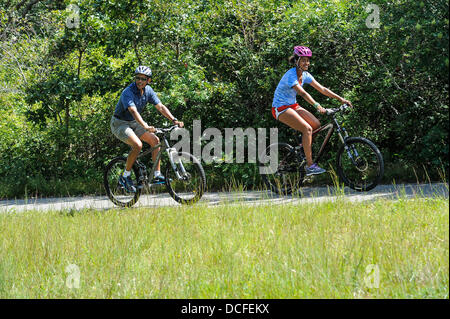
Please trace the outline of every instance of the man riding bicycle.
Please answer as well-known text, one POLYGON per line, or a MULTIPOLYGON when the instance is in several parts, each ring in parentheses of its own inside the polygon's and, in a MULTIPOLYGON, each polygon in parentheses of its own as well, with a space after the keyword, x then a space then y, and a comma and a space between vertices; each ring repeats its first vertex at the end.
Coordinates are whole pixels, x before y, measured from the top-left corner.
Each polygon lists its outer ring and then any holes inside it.
POLYGON ((343 104, 347 104, 352 106, 351 102, 343 98, 319 84, 309 72, 307 72, 312 54, 311 50, 307 47, 295 45, 293 55, 288 61, 295 66, 286 72, 280 81, 275 91, 272 106, 272 114, 275 119, 302 133, 302 143, 304 150, 307 163, 306 172, 306 176, 320 174, 326 172, 312 161, 312 153, 311 149, 312 139, 312 132, 320 127, 320 122, 314 115, 305 109, 299 106, 296 100, 296 94, 300 95, 305 101, 317 108, 320 113, 326 113, 326 109, 313 99, 303 88, 304 84, 309 84, 322 94, 329 97, 337 99, 343 104))
MULTIPOLYGON (((111 119, 110 124, 111 130, 115 137, 127 144, 131 146, 131 150, 127 158, 125 170, 119 179, 119 183, 123 186, 126 191, 135 193, 136 189, 131 178, 131 170, 135 161, 143 146, 142 141, 154 146, 159 143, 159 138, 153 133, 157 130, 152 126, 150 126, 141 118, 141 113, 148 103, 153 104, 160 113, 175 124, 180 127, 184 126, 183 122, 179 121, 173 116, 169 110, 159 99, 154 91, 149 84, 151 80, 152 72, 150 68, 146 66, 138 66, 135 71, 135 81, 122 91, 120 98, 115 108, 114 114, 111 119)), ((160 171, 160 161, 158 161, 154 175, 154 182, 159 183, 163 183, 165 178, 160 171)), ((152 151, 152 157, 155 162, 159 149, 152 151)))

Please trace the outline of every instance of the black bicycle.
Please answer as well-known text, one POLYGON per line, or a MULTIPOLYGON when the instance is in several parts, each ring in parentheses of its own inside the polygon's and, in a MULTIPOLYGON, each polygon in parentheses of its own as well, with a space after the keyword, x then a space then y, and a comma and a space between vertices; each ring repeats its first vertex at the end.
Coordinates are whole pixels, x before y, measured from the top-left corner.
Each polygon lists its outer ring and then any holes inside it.
POLYGON ((127 158, 123 155, 112 159, 107 165, 104 172, 104 186, 107 194, 111 201, 115 204, 122 207, 131 207, 137 202, 144 188, 148 189, 165 185, 169 193, 174 200, 182 204, 192 204, 200 200, 206 188, 206 179, 204 170, 199 160, 191 154, 184 152, 178 152, 169 145, 168 138, 170 132, 179 126, 172 126, 167 128, 157 128, 155 134, 159 136, 161 142, 144 152, 140 153, 132 168, 131 177, 135 185, 137 185, 135 193, 131 193, 125 190, 123 186, 119 183, 119 178, 125 167, 127 158), (165 167, 165 183, 151 183, 151 178, 154 174, 157 162, 160 160, 163 153, 167 154, 167 160, 160 165, 165 167), (140 159, 151 153, 160 146, 160 149, 149 173, 147 168, 140 159))
MULTIPOLYGON (((375 144, 367 138, 359 137, 349 137, 344 127, 340 125, 336 117, 339 112, 346 110, 350 106, 343 104, 339 108, 327 109, 327 114, 332 117, 332 122, 319 128, 313 132, 313 140, 319 132, 329 129, 313 162, 318 163, 325 152, 325 147, 329 141, 334 131, 336 130, 342 144, 337 153, 336 165, 338 175, 345 185, 357 191, 368 191, 374 188, 381 180, 384 173, 384 161, 381 153, 375 144)), ((308 178, 306 175, 306 160, 300 138, 296 135, 297 145, 295 147, 287 143, 275 143, 267 147, 265 151, 266 158, 268 158, 271 152, 278 152, 277 168, 272 167, 271 163, 260 163, 267 168, 266 174, 262 174, 262 178, 267 187, 276 193, 281 194, 291 194, 300 188, 308 178)))

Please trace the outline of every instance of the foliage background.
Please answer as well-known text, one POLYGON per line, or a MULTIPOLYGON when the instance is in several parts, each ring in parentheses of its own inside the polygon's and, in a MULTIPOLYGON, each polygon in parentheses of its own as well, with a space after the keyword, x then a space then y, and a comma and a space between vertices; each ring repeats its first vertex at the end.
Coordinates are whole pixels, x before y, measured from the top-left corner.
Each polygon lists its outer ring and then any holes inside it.
MULTIPOLYGON (((110 132, 109 120, 122 90, 133 80, 132 73, 138 64, 147 64, 153 69, 154 77, 151 85, 176 117, 182 119, 190 130, 194 120, 201 119, 202 128, 253 127, 279 127, 279 140, 289 140, 293 133, 272 119, 270 109, 274 90, 281 77, 289 67, 287 60, 294 45, 302 44, 313 48, 311 72, 320 83, 352 101, 356 109, 343 120, 351 134, 369 137, 379 146, 386 160, 385 182, 442 178, 442 171, 448 176, 448 140, 449 10, 447 1, 437 0, 411 2, 404 0, 380 1, 347 0, 301 1, 273 0, 238 1, 186 0, 119 1, 83 0, 78 1, 0 0, 0 9, 0 198, 101 193, 102 169, 111 158, 128 151, 127 146, 115 139, 110 132), (368 28, 366 22, 371 20, 370 3, 380 7, 380 28, 368 28), (79 21, 68 8, 72 3, 79 9, 79 21)), ((259 184, 259 178, 255 164, 215 164, 205 165, 211 188, 218 188, 226 179, 248 188, 259 184)), ((156 127, 167 121, 151 106, 144 116, 156 127)), ((308 88, 308 92, 324 106, 334 107, 339 104, 308 88)), ((331 164, 336 148, 330 148, 329 160, 331 164)))

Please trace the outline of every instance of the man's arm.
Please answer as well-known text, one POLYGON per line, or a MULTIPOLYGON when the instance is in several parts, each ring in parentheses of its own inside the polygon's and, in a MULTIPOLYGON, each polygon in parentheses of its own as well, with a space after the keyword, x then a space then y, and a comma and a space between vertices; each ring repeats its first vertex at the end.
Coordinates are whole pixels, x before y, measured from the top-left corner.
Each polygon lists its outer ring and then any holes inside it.
POLYGON ((135 106, 131 106, 127 108, 135 120, 147 130, 151 132, 155 132, 156 131, 154 127, 153 126, 149 126, 142 118, 140 114, 135 106))
POLYGON ((155 107, 160 113, 168 119, 175 124, 180 125, 178 126, 183 127, 183 122, 176 120, 177 121, 173 121, 175 118, 166 106, 160 102, 161 103, 156 104, 155 107))

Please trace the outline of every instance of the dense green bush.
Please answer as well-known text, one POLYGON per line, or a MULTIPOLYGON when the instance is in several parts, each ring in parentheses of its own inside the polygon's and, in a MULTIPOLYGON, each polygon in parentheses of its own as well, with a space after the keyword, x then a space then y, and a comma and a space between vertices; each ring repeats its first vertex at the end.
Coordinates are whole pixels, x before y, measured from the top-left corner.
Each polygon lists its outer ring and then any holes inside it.
MULTIPOLYGON (((272 118, 270 111, 274 89, 289 65, 287 61, 294 45, 303 44, 313 48, 311 71, 318 82, 354 102, 355 110, 344 117, 345 125, 352 134, 370 138, 379 146, 386 159, 386 181, 414 179, 417 170, 427 171, 433 180, 439 178, 439 170, 448 172, 448 51, 448 2, 441 0, 414 2, 403 0, 381 1, 304 1, 270 0, 246 1, 115 1, 79 0, 79 26, 69 29, 66 19, 72 14, 66 10, 71 1, 24 1, 0 2, 2 13, 0 21, 1 49, 0 81, 3 87, 0 103, 0 197, 23 196, 27 194, 48 195, 101 192, 102 169, 110 158, 127 152, 127 146, 115 139, 109 131, 109 120, 122 90, 133 80, 132 72, 138 64, 148 64, 154 71, 152 86, 169 109, 191 129, 193 121, 201 119, 203 128, 252 127, 279 127, 281 140, 292 139, 292 131, 272 118), (379 27, 368 28, 373 11, 367 10, 370 3, 379 7, 379 27)), ((218 188, 224 179, 249 188, 260 183, 255 165, 213 163, 205 166, 211 185, 218 188)), ((168 122, 150 106, 144 116, 155 126, 168 122)), ((328 108, 339 103, 320 95, 311 88, 306 88, 314 98, 328 108)), ((326 166, 332 163, 336 149, 331 147, 330 162, 326 166)), ((328 119, 318 115, 322 123, 328 119)), ((309 108, 299 97, 300 104, 309 108)))

